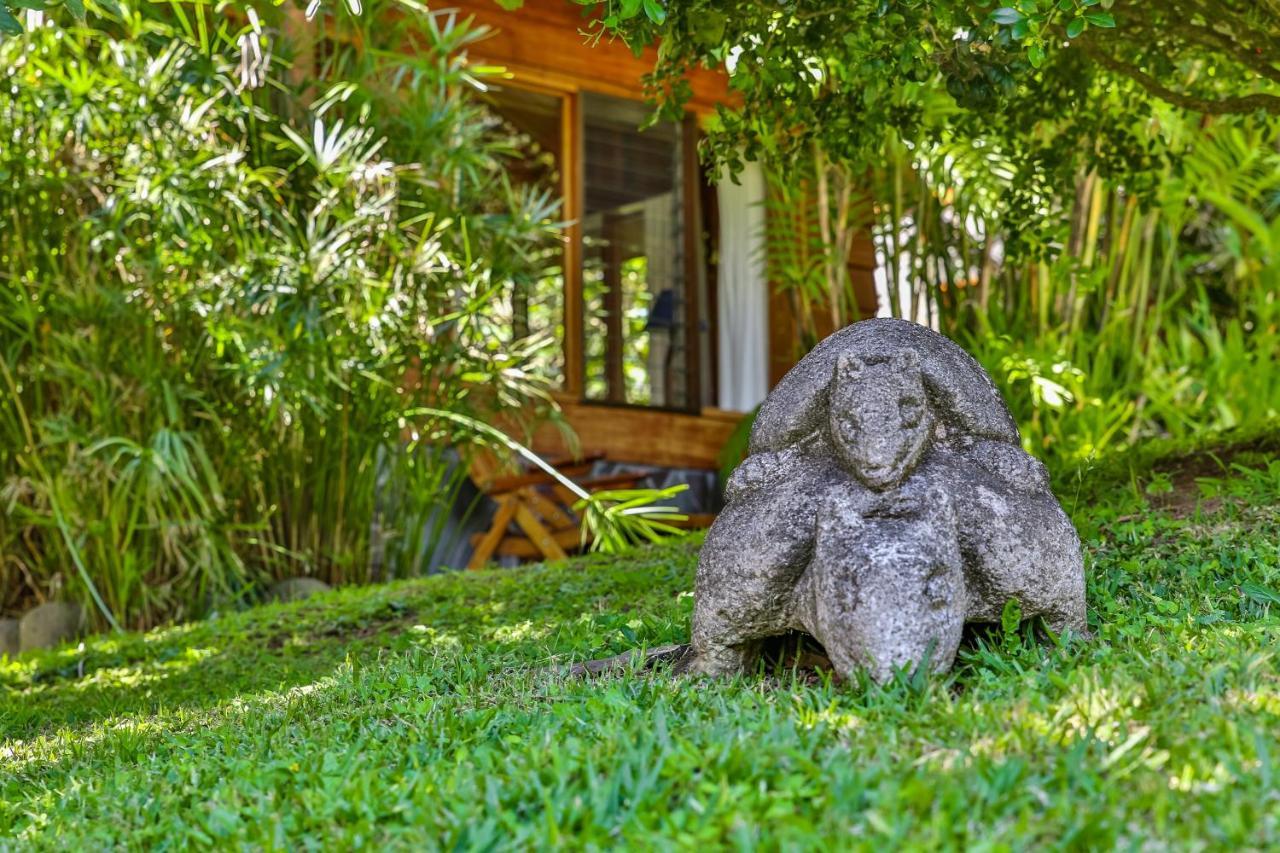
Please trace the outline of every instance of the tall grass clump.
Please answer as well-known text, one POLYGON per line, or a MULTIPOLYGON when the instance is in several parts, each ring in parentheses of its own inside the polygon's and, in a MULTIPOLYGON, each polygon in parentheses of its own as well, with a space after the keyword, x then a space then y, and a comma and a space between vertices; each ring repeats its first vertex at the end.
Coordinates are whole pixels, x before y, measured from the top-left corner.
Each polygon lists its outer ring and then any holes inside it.
MULTIPOLYGON (((451 448, 464 441, 468 420, 519 419, 550 402, 529 362, 546 347, 547 330, 496 339, 512 289, 554 261, 555 207, 547 198, 513 188, 503 168, 511 143, 468 95, 477 80, 460 57, 481 32, 450 16, 419 17, 413 58, 365 53, 367 76, 286 84, 275 34, 253 15, 242 28, 206 6, 138 9, 127 4, 91 15, 93 25, 39 26, 1 42, 0 251, 0 610, 15 610, 56 596, 84 601, 99 623, 141 627, 230 605, 276 577, 303 574, 349 583, 412 574, 438 540, 441 517, 457 498, 464 473, 451 448)), ((362 48, 338 40, 351 57, 362 48)))

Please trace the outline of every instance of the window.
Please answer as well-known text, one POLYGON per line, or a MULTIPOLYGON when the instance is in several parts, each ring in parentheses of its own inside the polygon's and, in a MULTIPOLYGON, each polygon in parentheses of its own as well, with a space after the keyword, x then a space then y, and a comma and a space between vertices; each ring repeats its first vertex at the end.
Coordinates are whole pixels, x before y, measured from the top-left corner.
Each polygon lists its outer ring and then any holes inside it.
POLYGON ((491 94, 492 108, 524 140, 513 178, 526 187, 559 187, 566 217, 572 221, 555 275, 532 283, 512 304, 513 334, 545 331, 555 337, 558 361, 540 365, 569 392, 584 400, 613 404, 698 410, 712 394, 710 330, 710 308, 700 209, 706 195, 694 148, 695 123, 661 122, 641 130, 649 111, 638 101, 587 92, 546 92, 512 86, 491 94))
MULTIPOLYGON (((518 152, 509 165, 508 175, 515 191, 533 194, 551 203, 563 199, 566 181, 564 169, 563 96, 504 88, 490 93, 489 104, 494 117, 514 140, 518 152)), ((562 387, 565 379, 564 344, 565 253, 563 246, 550 246, 545 257, 533 259, 543 275, 512 283, 505 319, 510 323, 504 343, 536 346, 533 368, 562 387)), ((561 217, 561 210, 552 214, 561 217)))
POLYGON ((585 398, 616 403, 688 407, 687 352, 681 332, 685 325, 680 126, 665 121, 642 132, 637 130, 646 118, 643 105, 589 93, 583 96, 584 199, 582 223, 585 375, 585 398))

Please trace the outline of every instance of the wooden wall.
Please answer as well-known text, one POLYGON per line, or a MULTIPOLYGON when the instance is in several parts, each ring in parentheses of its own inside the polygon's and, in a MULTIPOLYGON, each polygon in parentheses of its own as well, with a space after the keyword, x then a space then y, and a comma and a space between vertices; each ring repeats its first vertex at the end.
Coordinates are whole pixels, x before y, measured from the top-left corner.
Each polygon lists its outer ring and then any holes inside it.
MULTIPOLYGON (((605 451, 611 460, 676 468, 717 469, 720 452, 743 415, 739 413, 707 408, 698 414, 580 402, 570 398, 561 398, 560 402, 565 418, 577 434, 579 449, 584 452, 605 451)), ((546 424, 534 436, 534 449, 549 455, 566 454, 570 448, 554 424, 546 424)))

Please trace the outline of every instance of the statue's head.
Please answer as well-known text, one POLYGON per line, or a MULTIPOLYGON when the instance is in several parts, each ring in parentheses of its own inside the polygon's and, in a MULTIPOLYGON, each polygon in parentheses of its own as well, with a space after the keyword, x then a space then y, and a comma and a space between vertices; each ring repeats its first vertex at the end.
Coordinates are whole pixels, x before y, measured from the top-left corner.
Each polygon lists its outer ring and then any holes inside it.
POLYGON ((909 475, 927 448, 933 425, 917 355, 912 351, 901 351, 886 359, 869 360, 852 354, 843 355, 838 359, 829 391, 829 427, 837 458, 847 470, 871 489, 882 490, 899 484, 909 475))

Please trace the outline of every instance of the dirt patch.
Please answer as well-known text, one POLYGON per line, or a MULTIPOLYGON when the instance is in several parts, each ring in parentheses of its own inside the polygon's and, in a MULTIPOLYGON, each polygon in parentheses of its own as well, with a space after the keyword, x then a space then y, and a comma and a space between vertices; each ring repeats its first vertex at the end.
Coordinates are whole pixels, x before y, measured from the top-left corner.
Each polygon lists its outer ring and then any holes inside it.
POLYGON ((1210 450, 1198 451, 1174 458, 1167 458, 1154 465, 1150 471, 1155 475, 1162 475, 1168 479, 1170 489, 1147 495, 1151 506, 1180 519, 1192 517, 1198 513, 1203 516, 1213 515, 1223 507, 1224 502, 1222 497, 1203 497, 1198 480, 1206 478, 1219 478, 1229 475, 1232 464, 1263 464, 1270 459, 1280 455, 1280 434, 1273 434, 1210 450))
POLYGON ((1148 496, 1148 500, 1152 508, 1163 511, 1180 520, 1193 517, 1198 513, 1202 516, 1210 516, 1215 514, 1222 508, 1223 499, 1217 496, 1205 498, 1201 497, 1198 485, 1193 477, 1185 481, 1175 480, 1172 491, 1148 496))

